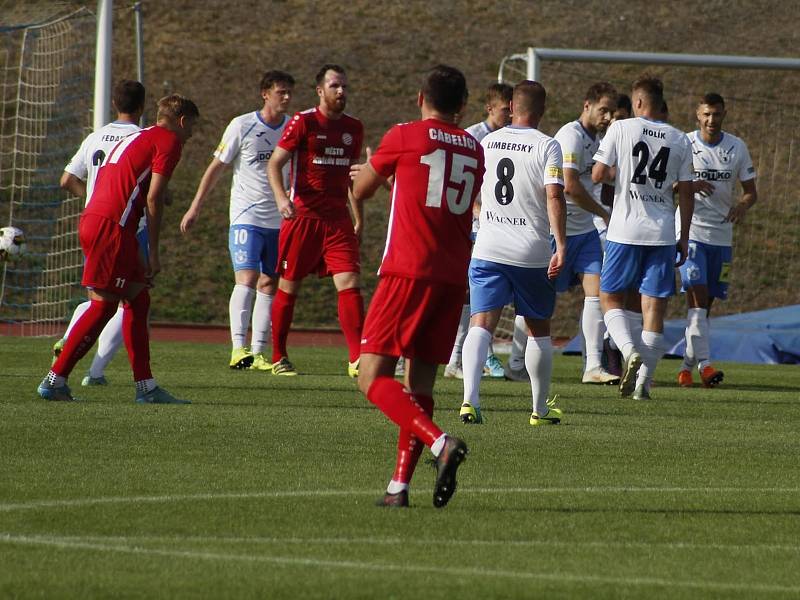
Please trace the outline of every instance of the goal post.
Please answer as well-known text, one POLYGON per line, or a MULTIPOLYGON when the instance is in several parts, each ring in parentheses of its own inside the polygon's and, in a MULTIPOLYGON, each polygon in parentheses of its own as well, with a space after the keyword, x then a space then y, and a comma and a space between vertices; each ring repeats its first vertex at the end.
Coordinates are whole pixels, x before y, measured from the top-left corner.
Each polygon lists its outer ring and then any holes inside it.
MULTIPOLYGON (((730 296, 726 302, 715 303, 714 312, 718 315, 751 311, 798 303, 797 282, 800 278, 800 204, 796 200, 797 143, 795 129, 800 110, 798 101, 800 58, 604 51, 529 47, 526 52, 504 56, 498 67, 498 81, 513 84, 525 79, 547 82, 548 110, 541 128, 552 136, 565 122, 578 116, 583 93, 594 81, 605 80, 626 92, 633 78, 629 66, 639 65, 662 69, 672 124, 685 132, 696 129, 695 111, 697 100, 706 92, 717 91, 725 97, 728 116, 723 127, 747 142, 756 169, 759 201, 743 223, 734 228, 734 257, 730 277, 730 296), (733 73, 733 69, 748 72, 747 76, 733 73), (598 67, 598 63, 610 65, 605 69, 598 67), (551 63, 560 67, 550 70, 551 63)), ((553 324, 555 335, 572 335, 576 330, 583 295, 578 292, 560 295, 553 324)), ((496 334, 502 338, 510 337, 513 330, 513 308, 506 307, 496 334)), ((674 318, 685 316, 685 303, 672 301, 667 316, 674 318)))

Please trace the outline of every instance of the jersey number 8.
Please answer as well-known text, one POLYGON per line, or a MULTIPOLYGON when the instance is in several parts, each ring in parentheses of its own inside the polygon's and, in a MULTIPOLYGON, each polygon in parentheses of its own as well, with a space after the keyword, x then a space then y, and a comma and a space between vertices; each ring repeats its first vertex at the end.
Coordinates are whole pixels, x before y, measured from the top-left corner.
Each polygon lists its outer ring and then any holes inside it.
POLYGON ((478 164, 476 158, 456 153, 449 153, 443 149, 438 149, 433 152, 420 157, 420 163, 430 166, 425 206, 437 208, 441 207, 443 195, 446 195, 448 209, 454 214, 459 215, 467 211, 471 202, 475 180, 475 172, 478 164), (447 165, 450 161, 449 180, 445 182, 444 178, 447 165))

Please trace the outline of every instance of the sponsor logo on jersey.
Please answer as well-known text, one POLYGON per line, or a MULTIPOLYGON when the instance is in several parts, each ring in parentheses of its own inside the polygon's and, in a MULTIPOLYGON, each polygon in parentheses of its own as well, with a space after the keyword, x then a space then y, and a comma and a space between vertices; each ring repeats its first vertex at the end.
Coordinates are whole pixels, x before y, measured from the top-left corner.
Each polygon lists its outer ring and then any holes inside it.
POLYGON ((644 194, 634 190, 629 190, 628 192, 631 199, 636 200, 643 202, 648 202, 661 204, 665 204, 666 200, 663 196, 656 194, 644 194))
POLYGON ((217 153, 220 153, 224 151, 226 147, 226 145, 224 142, 220 142, 216 150, 217 153))
POLYGON ((562 179, 563 177, 563 170, 556 166, 551 165, 545 169, 545 173, 547 177, 562 179))
POLYGON ((491 223, 506 224, 516 226, 527 226, 526 218, 522 217, 509 217, 497 214, 491 211, 487 210, 486 215, 487 222, 491 223))
POLYGON ((352 144, 353 139, 351 135, 351 134, 345 132, 345 133, 342 134, 342 139, 341 137, 342 142, 344 145, 348 145, 352 144))
POLYGON ((727 170, 704 169, 702 170, 695 170, 694 175, 696 179, 708 181, 724 181, 732 179, 732 172, 727 170))
POLYGON ((267 162, 270 158, 273 152, 274 151, 261 151, 256 154, 256 156, 247 163, 253 165, 254 164, 263 162, 267 162))
POLYGON ((578 154, 576 153, 565 153, 563 157, 563 161, 566 163, 577 163, 578 161, 578 154))

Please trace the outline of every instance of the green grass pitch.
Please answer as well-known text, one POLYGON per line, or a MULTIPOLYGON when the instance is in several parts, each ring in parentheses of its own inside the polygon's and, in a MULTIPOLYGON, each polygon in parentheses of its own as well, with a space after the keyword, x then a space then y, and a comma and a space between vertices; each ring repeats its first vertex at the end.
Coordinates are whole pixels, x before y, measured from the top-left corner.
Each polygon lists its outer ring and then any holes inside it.
POLYGON ((441 379, 437 385, 437 422, 469 443, 470 456, 459 472, 459 490, 445 509, 432 508, 433 469, 421 463, 413 481, 410 510, 384 510, 372 506, 392 474, 396 428, 363 398, 346 374, 344 349, 294 348, 292 357, 303 375, 280 379, 264 373, 229 371, 226 346, 162 342, 153 346, 153 370, 163 387, 194 402, 191 406, 136 406, 126 358, 118 355, 108 372, 110 387, 86 389, 77 385, 89 362, 77 366, 72 384, 81 404, 46 403, 34 391, 48 365, 49 340, 0 337, 0 598, 536 598, 712 598, 797 597, 800 593, 800 377, 799 367, 720 364, 727 374, 722 388, 681 390, 673 384, 677 361, 662 361, 651 403, 617 399, 614 388, 577 385, 581 359, 556 356, 553 387, 567 416, 561 426, 530 428, 530 390, 526 384, 486 380, 482 385, 485 425, 464 427, 457 418, 462 382, 441 379))

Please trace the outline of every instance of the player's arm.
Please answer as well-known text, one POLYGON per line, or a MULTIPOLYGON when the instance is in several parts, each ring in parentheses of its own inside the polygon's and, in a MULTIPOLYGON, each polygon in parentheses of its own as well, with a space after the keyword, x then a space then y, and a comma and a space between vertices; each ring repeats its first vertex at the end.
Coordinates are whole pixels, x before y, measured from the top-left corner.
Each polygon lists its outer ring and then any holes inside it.
POLYGON ((686 261, 688 250, 688 241, 690 229, 694 208, 694 187, 692 181, 679 181, 677 185, 679 207, 681 220, 680 229, 680 237, 678 241, 678 247, 679 257, 676 266, 682 265, 686 261))
POLYGON ((545 187, 547 198, 547 210, 551 231, 556 245, 556 249, 551 259, 548 269, 548 278, 555 279, 558 275, 563 267, 566 256, 566 206, 564 194, 564 188, 558 184, 547 184, 545 187))
POLYGON ((615 193, 615 189, 613 185, 607 183, 603 183, 601 189, 601 194, 600 198, 602 204, 606 206, 613 210, 613 205, 615 193))
POLYGON ((564 190, 575 204, 584 210, 600 217, 608 224, 609 216, 606 210, 601 207, 590 195, 581 182, 579 176, 579 172, 575 169, 564 167, 563 171, 565 185, 564 190))
POLYGON ((182 233, 187 233, 190 228, 194 225, 199 216, 201 209, 210 193, 215 187, 227 165, 216 157, 214 157, 204 173, 199 184, 194 197, 190 206, 184 214, 180 224, 180 229, 182 233))
POLYGON ((737 203, 730 210, 724 222, 738 223, 742 222, 747 212, 757 201, 757 194, 755 178, 740 182, 743 189, 743 194, 737 203))
POLYGON ((81 198, 85 198, 87 189, 86 182, 82 180, 73 174, 66 171, 64 171, 60 180, 60 187, 76 197, 81 198))
POLYGON ((377 173, 370 163, 366 161, 357 172, 353 180, 352 197, 361 202, 372 197, 380 186, 384 185, 387 181, 386 178, 377 173))
POLYGON ((150 185, 147 197, 146 210, 149 253, 149 268, 146 276, 150 281, 161 270, 159 248, 159 244, 164 202, 164 198, 169 178, 159 173, 152 173, 150 185))
POLYGON ((267 170, 268 180, 272 189, 278 210, 283 218, 290 219, 294 217, 295 213, 293 204, 289 198, 284 187, 283 168, 291 159, 292 153, 279 146, 274 150, 270 159, 267 165, 267 170))
POLYGON ((596 184, 601 183, 613 185, 615 181, 616 169, 615 167, 610 166, 598 161, 594 165, 592 171, 592 181, 596 184))

